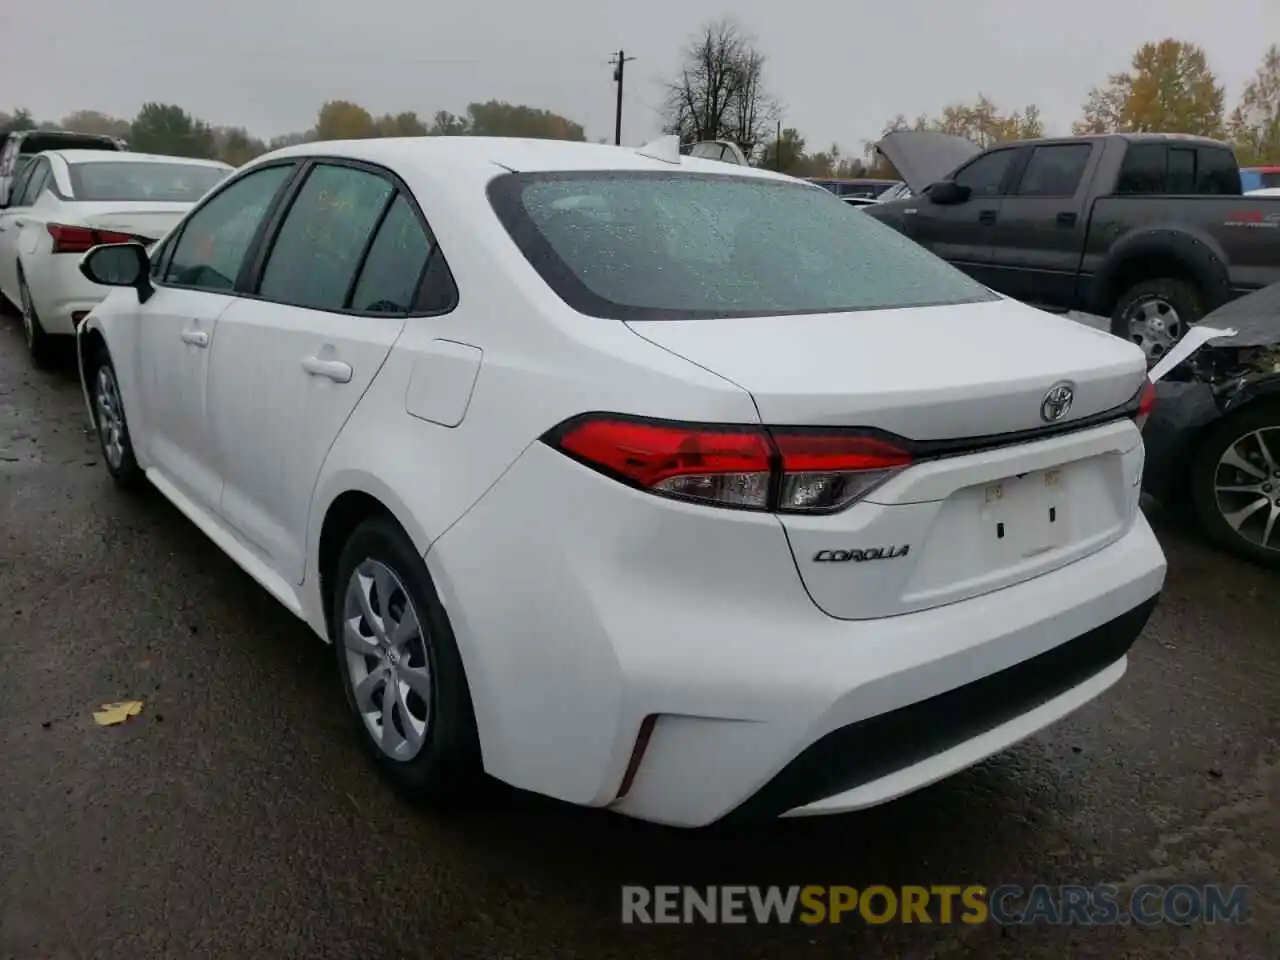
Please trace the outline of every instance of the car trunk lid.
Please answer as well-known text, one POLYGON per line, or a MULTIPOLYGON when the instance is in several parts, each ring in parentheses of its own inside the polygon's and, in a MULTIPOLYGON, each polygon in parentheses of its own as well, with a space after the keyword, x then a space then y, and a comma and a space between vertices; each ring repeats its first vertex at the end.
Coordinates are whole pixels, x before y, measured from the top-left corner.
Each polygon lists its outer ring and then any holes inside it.
POLYGON ((920 441, 999 435, 1046 427, 1040 411, 1046 392, 1058 381, 1070 381, 1075 397, 1060 423, 1083 419, 1127 402, 1139 388, 1146 365, 1141 350, 1106 333, 1005 299, 968 304, 797 316, 630 322, 630 328, 643 337, 742 386, 752 394, 765 424, 872 427, 920 441))
POLYGON ((83 204, 84 209, 80 211, 79 224, 96 230, 138 237, 147 242, 158 240, 174 227, 191 208, 191 203, 92 202, 83 204))
POLYGON ((1146 367, 1142 351, 1110 335, 1006 300, 951 306, 788 317, 632 322, 632 331, 748 390, 766 427, 868 431, 910 451, 914 460, 849 507, 830 514, 780 513, 800 576, 815 604, 832 616, 851 620, 890 616, 961 600, 1046 573, 1100 549, 1123 535, 1136 519, 1142 453, 1138 428, 1121 413, 1143 384, 1146 367), (1068 384, 1074 396, 1065 412, 1046 398, 1058 384, 1068 384))

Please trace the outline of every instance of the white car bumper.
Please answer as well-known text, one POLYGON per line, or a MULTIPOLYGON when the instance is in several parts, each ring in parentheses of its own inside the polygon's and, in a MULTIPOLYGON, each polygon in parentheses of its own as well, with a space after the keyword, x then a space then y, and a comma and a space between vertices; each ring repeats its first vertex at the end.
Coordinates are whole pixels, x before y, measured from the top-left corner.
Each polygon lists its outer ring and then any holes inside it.
POLYGON ((632 491, 535 443, 485 497, 434 544, 426 558, 457 635, 475 704, 486 770, 517 787, 672 825, 700 826, 725 818, 838 812, 874 805, 927 785, 1005 748, 1078 707, 1118 680, 1125 670, 1125 653, 1143 626, 1165 579, 1165 556, 1142 515, 1120 541, 1050 574, 968 600, 902 616, 860 621, 834 619, 817 608, 803 588, 782 527, 774 516, 700 507, 632 491), (645 726, 652 728, 625 797, 616 797, 645 726))
POLYGON ((31 258, 24 263, 24 270, 34 306, 42 327, 46 333, 54 335, 70 335, 75 333, 75 318, 92 310, 107 294, 109 289, 90 282, 78 270, 82 254, 62 254, 46 254, 31 258))

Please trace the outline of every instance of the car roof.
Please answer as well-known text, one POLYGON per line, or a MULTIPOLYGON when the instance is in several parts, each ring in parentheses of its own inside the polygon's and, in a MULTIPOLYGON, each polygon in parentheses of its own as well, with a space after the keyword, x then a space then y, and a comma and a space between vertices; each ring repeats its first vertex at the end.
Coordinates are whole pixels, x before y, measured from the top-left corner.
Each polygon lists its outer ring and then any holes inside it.
POLYGON ((437 170, 446 167, 459 170, 492 172, 494 166, 510 172, 549 172, 635 170, 695 172, 796 182, 794 178, 763 169, 680 155, 678 161, 670 162, 644 156, 635 148, 567 141, 495 137, 447 136, 429 136, 408 138, 377 138, 341 141, 314 141, 282 148, 257 159, 254 163, 294 156, 327 156, 360 160, 394 167, 401 164, 437 170))
POLYGON ((222 169, 231 169, 230 165, 222 161, 123 151, 57 149, 43 152, 57 155, 67 163, 124 162, 136 162, 140 163, 155 162, 178 163, 222 169))

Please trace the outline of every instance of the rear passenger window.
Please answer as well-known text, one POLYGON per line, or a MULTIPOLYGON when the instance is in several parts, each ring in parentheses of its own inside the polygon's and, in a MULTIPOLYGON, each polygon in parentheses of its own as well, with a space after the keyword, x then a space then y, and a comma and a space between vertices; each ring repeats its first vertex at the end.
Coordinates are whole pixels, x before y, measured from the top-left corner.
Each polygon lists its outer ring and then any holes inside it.
POLYGON ((407 313, 411 310, 414 295, 432 249, 431 241, 404 194, 398 194, 378 230, 361 271, 351 303, 351 309, 363 312, 407 313))
POLYGON ((1174 195, 1190 195, 1196 193, 1196 151, 1192 148, 1171 148, 1168 152, 1167 168, 1164 193, 1174 195))
POLYGON ((1195 188, 1196 194, 1223 195, 1240 195, 1242 191, 1238 166, 1234 154, 1228 150, 1202 146, 1198 151, 1198 161, 1195 188))
POLYGON ((262 297, 281 303, 319 310, 338 311, 344 308, 363 255, 395 188, 387 179, 369 171, 352 167, 322 164, 313 168, 292 204, 277 235, 264 268, 258 292, 262 297))
POLYGON ((1167 148, 1162 144, 1130 144, 1127 149, 1117 182, 1116 193, 1123 194, 1158 194, 1164 192, 1167 148))
POLYGON ((1092 150, 1090 143, 1040 146, 1034 149, 1023 173, 1017 192, 1018 196, 1045 197, 1073 197, 1082 178, 1092 150))

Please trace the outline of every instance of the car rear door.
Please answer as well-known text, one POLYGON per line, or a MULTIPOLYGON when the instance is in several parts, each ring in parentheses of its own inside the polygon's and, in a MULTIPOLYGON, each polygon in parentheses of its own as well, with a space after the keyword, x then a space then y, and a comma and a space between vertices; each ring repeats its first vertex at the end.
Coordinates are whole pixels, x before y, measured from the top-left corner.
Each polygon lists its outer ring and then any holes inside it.
POLYGON ((224 479, 220 513, 278 574, 298 584, 303 579, 309 503, 320 468, 337 435, 377 373, 406 323, 432 245, 426 223, 406 187, 387 171, 361 164, 327 160, 311 164, 279 219, 246 298, 238 300, 221 317, 212 360, 208 405, 224 479))
POLYGON ((1102 151, 1092 141, 1085 141, 1043 144, 1032 147, 1018 160, 1014 183, 1006 196, 1001 199, 997 218, 991 229, 991 286, 1005 294, 1027 302, 1066 308, 1073 303, 1088 221, 1086 202, 1089 183, 1102 151))

